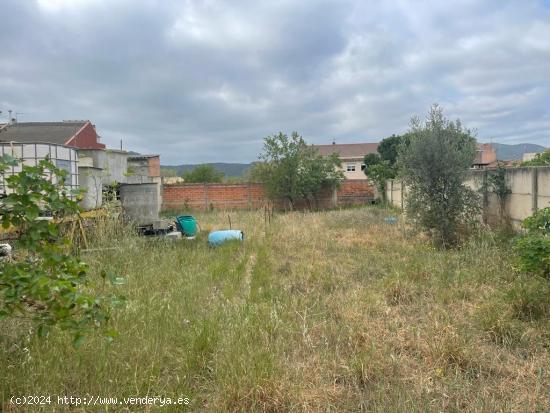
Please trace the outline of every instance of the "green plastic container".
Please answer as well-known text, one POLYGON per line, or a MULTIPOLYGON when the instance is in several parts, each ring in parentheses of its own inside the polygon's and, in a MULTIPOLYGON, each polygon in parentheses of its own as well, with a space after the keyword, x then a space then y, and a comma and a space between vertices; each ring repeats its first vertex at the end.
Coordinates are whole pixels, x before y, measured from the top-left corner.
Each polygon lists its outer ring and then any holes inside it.
POLYGON ((177 216, 176 220, 181 231, 184 236, 189 237, 194 237, 197 233, 197 221, 193 216, 185 215, 183 216, 177 216))

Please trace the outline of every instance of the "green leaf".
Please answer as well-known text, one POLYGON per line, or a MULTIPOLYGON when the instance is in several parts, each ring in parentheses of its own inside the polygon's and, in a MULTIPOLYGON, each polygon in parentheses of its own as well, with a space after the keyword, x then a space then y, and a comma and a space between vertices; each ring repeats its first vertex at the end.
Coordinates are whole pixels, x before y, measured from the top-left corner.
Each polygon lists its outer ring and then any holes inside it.
POLYGON ((40 338, 44 338, 48 336, 49 334, 49 326, 48 326, 44 324, 41 324, 38 326, 37 333, 40 338))
POLYGON ((111 330, 107 330, 105 334, 105 338, 109 343, 114 341, 119 335, 118 331, 117 331, 113 329, 109 329, 111 330))
POLYGON ((8 166, 17 166, 18 164, 18 160, 14 157, 10 155, 6 154, 5 154, 1 157, 0 158, 0 164, 4 164, 8 166))
POLYGON ((79 348, 85 341, 86 340, 84 335, 80 333, 77 333, 74 338, 73 341, 73 345, 75 348, 79 348))

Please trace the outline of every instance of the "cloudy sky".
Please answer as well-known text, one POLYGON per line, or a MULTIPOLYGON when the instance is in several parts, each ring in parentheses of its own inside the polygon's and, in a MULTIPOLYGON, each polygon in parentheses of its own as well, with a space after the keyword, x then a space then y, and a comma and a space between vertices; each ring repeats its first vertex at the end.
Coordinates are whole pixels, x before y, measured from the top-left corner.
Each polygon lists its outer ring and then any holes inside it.
POLYGON ((264 137, 272 133, 298 131, 311 143, 377 141, 394 133, 406 132, 411 115, 424 115, 432 102, 440 102, 449 117, 460 117, 466 126, 478 129, 478 140, 511 143, 531 142, 550 146, 550 0, 383 1, 379 0, 276 0, 272 1, 246 0, 2 0, 0 32, 0 122, 5 121, 8 108, 20 113, 18 121, 50 121, 68 119, 91 119, 106 144, 117 147, 121 138, 126 148, 148 153, 160 153, 165 164, 218 161, 247 162, 256 159, 264 137))

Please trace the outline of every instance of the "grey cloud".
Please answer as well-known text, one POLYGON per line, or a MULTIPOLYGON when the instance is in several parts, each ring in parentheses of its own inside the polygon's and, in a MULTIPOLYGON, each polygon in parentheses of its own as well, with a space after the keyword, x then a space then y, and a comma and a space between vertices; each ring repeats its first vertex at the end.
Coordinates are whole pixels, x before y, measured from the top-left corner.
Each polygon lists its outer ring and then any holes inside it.
POLYGON ((92 119, 107 144, 117 147, 122 138, 126 147, 145 152, 160 152, 165 163, 216 161, 254 161, 267 134, 298 129, 311 142, 377 140, 406 130, 411 115, 424 114, 431 102, 441 102, 450 117, 460 117, 467 126, 477 127, 480 140, 494 139, 506 142, 536 142, 550 146, 550 45, 550 7, 541 1, 505 3, 496 0, 448 2, 316 1, 160 1, 42 0, 38 1, 3 1, 2 10, 10 16, 0 28, 0 37, 6 43, 0 56, 0 110, 12 109, 26 113, 21 120, 92 119))

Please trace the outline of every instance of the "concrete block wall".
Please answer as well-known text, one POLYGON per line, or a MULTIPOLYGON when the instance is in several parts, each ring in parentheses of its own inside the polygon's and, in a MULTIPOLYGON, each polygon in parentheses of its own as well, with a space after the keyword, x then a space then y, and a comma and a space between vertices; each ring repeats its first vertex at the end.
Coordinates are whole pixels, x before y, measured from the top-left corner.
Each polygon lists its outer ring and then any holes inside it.
POLYGON ((127 161, 128 155, 127 151, 111 150, 84 149, 79 151, 79 156, 85 157, 93 159, 93 166, 103 170, 102 177, 102 181, 103 185, 109 185, 115 182, 126 182, 128 173, 128 163, 127 161))
POLYGON ((160 183, 154 183, 130 184, 126 183, 120 185, 120 197, 125 217, 140 225, 148 225, 153 224, 159 220, 159 208, 160 204, 159 199, 160 194, 159 189, 160 183))
MULTIPOLYGON (((514 227, 519 228, 522 221, 538 209, 550 207, 550 167, 522 167, 506 169, 505 177, 507 185, 511 192, 505 199, 504 214, 511 222, 514 227)), ((500 204, 497 195, 487 190, 485 184, 490 171, 484 170, 476 170, 470 172, 465 184, 472 189, 480 193, 484 210, 484 216, 490 221, 500 217, 500 204)), ((402 194, 404 190, 406 199, 406 188, 403 188, 399 180, 389 180, 387 184, 386 195, 389 202, 398 207, 403 207, 403 198, 402 194)))
POLYGON ((78 166, 80 188, 84 190, 83 197, 79 205, 85 210, 92 210, 101 207, 103 200, 102 195, 102 169, 91 166, 78 166))
POLYGON ((537 206, 538 209, 544 208, 550 206, 550 167, 538 167, 537 170, 537 206))

